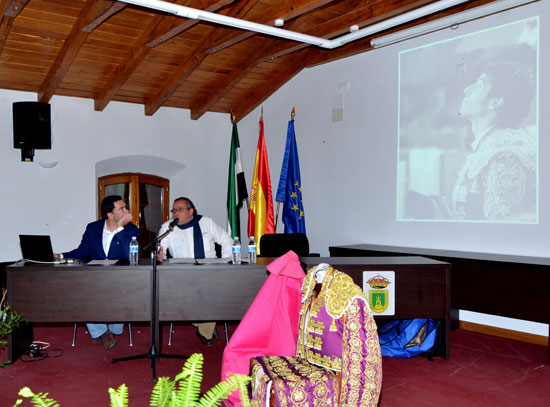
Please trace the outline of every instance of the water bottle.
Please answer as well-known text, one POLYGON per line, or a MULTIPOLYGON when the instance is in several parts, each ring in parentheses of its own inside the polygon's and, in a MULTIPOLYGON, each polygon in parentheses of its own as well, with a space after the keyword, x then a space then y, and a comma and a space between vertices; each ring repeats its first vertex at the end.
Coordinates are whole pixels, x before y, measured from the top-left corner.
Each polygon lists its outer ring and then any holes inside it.
POLYGON ((251 236, 248 245, 248 254, 249 264, 256 264, 256 263, 257 251, 256 253, 257 248, 256 243, 254 239, 254 236, 251 236))
POLYGON ((235 264, 241 264, 241 246, 239 241, 238 238, 235 238, 233 243, 232 250, 232 263, 235 264))
POLYGON ((129 247, 129 259, 130 265, 137 265, 138 263, 139 252, 139 248, 136 236, 133 236, 129 247))

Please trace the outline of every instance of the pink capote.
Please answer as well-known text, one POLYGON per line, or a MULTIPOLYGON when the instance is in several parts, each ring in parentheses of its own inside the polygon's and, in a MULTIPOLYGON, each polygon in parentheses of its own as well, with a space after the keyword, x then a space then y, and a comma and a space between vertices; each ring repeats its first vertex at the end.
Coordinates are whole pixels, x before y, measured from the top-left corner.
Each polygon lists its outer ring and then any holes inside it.
MULTIPOLYGON (((250 359, 257 356, 295 356, 301 303, 301 291, 303 279, 305 275, 297 255, 291 250, 268 265, 267 269, 271 273, 262 287, 232 336, 223 353, 221 379, 226 380, 228 372, 249 375, 250 359)), ((226 406, 241 407, 240 396, 236 391, 223 401, 226 406)))

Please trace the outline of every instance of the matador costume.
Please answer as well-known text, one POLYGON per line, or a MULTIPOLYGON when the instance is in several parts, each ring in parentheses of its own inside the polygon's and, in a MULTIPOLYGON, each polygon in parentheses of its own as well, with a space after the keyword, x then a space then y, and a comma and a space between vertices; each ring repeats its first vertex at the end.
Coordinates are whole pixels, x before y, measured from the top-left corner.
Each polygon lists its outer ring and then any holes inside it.
POLYGON ((252 367, 252 406, 269 406, 270 391, 273 387, 276 406, 287 407, 377 406, 381 389, 382 375, 381 355, 376 324, 368 307, 368 300, 360 287, 355 284, 349 276, 325 264, 309 269, 302 288, 302 299, 296 357, 258 356, 252 367), (323 282, 318 295, 315 295, 316 283, 323 282), (323 272, 325 277, 317 278, 323 272))

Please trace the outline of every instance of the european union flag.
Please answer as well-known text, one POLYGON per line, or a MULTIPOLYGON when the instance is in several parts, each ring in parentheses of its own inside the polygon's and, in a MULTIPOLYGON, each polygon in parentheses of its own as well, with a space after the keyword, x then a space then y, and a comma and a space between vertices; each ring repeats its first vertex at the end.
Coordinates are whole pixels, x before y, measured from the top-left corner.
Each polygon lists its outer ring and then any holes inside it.
POLYGON ((284 233, 306 233, 305 220, 302 198, 302 187, 300 173, 298 153, 294 128, 294 121, 290 120, 288 124, 287 137, 286 146, 276 198, 277 202, 283 202, 283 212, 282 219, 285 226, 284 233))

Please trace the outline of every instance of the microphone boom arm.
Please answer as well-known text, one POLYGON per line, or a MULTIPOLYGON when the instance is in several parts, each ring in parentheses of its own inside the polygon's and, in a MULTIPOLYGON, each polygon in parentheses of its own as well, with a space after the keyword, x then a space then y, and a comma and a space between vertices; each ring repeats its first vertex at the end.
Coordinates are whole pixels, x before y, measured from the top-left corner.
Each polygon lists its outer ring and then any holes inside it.
POLYGON ((148 250, 152 248, 154 245, 156 253, 158 246, 162 240, 163 239, 174 230, 175 224, 170 224, 168 230, 161 235, 155 238, 146 246, 145 246, 143 250, 148 250))

